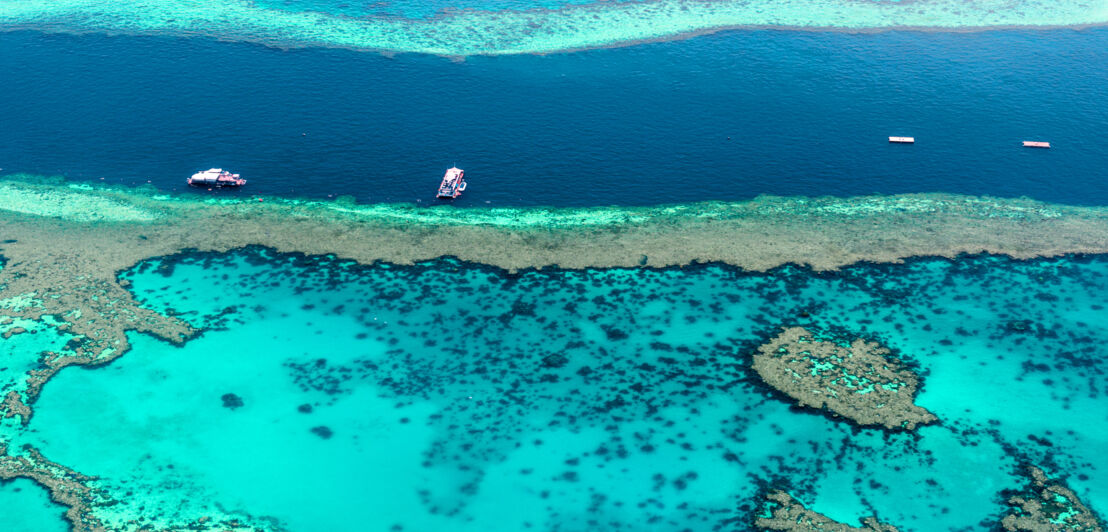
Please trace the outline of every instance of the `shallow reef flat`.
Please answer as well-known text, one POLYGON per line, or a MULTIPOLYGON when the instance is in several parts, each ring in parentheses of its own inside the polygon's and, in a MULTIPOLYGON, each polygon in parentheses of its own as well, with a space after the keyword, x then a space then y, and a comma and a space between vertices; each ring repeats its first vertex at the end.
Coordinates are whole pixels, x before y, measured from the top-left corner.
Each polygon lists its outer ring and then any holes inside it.
POLYGON ((27 28, 47 31, 203 35, 283 46, 323 46, 460 56, 489 54, 540 53, 598 47, 669 38, 735 27, 777 27, 864 30, 891 28, 928 28, 948 30, 1017 26, 1080 26, 1108 24, 1108 2, 1102 0, 1084 1, 984 0, 968 2, 957 0, 920 0, 908 1, 848 0, 744 1, 684 2, 661 0, 638 2, 603 2, 552 9, 488 11, 480 8, 455 11, 424 19, 381 17, 351 17, 320 12, 262 8, 245 0, 118 0, 107 3, 95 0, 7 0, 0 4, 0 28, 27 28))

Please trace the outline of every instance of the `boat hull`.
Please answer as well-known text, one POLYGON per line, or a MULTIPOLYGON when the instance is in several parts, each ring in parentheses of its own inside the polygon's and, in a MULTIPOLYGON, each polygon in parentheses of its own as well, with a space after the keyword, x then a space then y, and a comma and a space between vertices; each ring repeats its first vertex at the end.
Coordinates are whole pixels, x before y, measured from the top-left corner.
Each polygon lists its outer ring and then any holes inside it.
POLYGON ((220 182, 216 183, 208 182, 195 182, 191 180, 187 183, 191 186, 199 187, 218 188, 236 188, 246 185, 245 179, 240 182, 224 183, 220 182))
POLYGON ((234 174, 219 168, 212 168, 212 169, 194 174, 186 181, 191 186, 214 188, 236 187, 240 187, 245 185, 247 181, 241 178, 239 174, 234 174))

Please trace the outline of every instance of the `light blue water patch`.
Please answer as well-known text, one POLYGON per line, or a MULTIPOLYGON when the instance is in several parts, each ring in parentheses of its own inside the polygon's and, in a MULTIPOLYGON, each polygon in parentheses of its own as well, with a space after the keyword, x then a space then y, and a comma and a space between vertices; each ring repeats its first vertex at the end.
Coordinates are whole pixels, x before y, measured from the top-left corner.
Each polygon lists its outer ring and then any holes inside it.
POLYGON ((0 481, 0 529, 9 532, 61 532, 71 529, 63 517, 66 508, 51 501, 48 492, 28 479, 16 479, 8 482, 0 481))
MULTIPOLYGON (((84 0, 7 0, 0 4, 0 28, 31 28, 50 31, 121 33, 135 35, 204 35, 230 40, 241 40, 286 46, 323 46, 455 56, 546 53, 673 38, 726 28, 770 26, 830 29, 934 28, 942 30, 975 29, 1003 26, 1063 26, 1102 25, 1108 22, 1108 3, 1104 0, 1054 0, 1050 2, 1002 0, 925 0, 902 5, 896 2, 864 0, 758 0, 695 2, 658 0, 596 2, 557 9, 461 10, 446 15, 418 19, 390 16, 352 17, 348 15, 293 9, 268 9, 243 0, 159 0, 117 0, 107 3, 84 0)), ((353 6, 313 3, 319 6, 351 10, 353 6)), ((368 6, 373 10, 388 9, 388 4, 368 6)), ((505 6, 494 1, 488 7, 505 6)))
POLYGON ((263 8, 297 12, 315 12, 352 17, 392 16, 413 19, 427 18, 464 10, 499 11, 511 10, 516 11, 523 11, 535 9, 555 9, 567 6, 593 3, 592 0, 398 0, 366 1, 332 0, 254 0, 253 4, 263 8))
POLYGON ((50 322, 49 318, 42 320, 32 320, 21 318, 14 318, 8 323, 0 325, 0 334, 10 334, 8 338, 0 339, 0 398, 11 391, 23 392, 26 388, 26 376, 28 371, 42 367, 39 361, 45 351, 64 352, 69 341, 73 339, 72 335, 57 330, 50 322))
POLYGON ((814 509, 849 524, 873 513, 905 530, 978 529, 1004 512, 1001 491, 1019 487, 1018 464, 1039 463, 1060 474, 1093 509, 1108 507, 1108 469, 1103 348, 1098 343, 1108 328, 1100 297, 1108 288, 1108 259, 1101 257, 1025 261, 978 257, 853 268, 823 275, 792 266, 761 276, 712 265, 665 270, 535 271, 515 275, 447 260, 414 267, 361 266, 331 258, 312 259, 254 249, 225 255, 186 255, 147 262, 125 273, 141 303, 204 327, 204 334, 180 347, 135 334, 133 351, 103 369, 62 371, 44 390, 29 431, 10 436, 18 443, 34 443, 51 459, 91 475, 121 503, 97 512, 113 523, 134 519, 162 525, 215 512, 231 512, 298 530, 712 530, 749 524, 762 485, 784 486, 814 509), (942 420, 911 435, 859 429, 814 412, 794 410, 751 377, 746 354, 785 324, 873 337, 899 351, 924 377, 918 402, 942 420))

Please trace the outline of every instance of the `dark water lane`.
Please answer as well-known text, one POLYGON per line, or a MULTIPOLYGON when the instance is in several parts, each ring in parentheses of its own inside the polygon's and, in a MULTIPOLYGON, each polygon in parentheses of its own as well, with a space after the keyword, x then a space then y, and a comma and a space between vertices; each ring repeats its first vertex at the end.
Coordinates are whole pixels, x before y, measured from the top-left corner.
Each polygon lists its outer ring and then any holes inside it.
POLYGON ((762 194, 845 195, 931 191, 1030 197, 1066 203, 1108 204, 1108 149, 1100 140, 1108 127, 1108 29, 959 33, 898 32, 861 34, 779 31, 742 31, 640 46, 544 56, 479 57, 460 62, 418 55, 387 56, 334 49, 283 50, 206 39, 51 35, 28 32, 0 33, 0 165, 4 172, 57 173, 78 179, 153 184, 165 190, 180 188, 190 173, 213 166, 226 166, 252 180, 245 193, 317 196, 352 193, 362 201, 429 201, 443 170, 455 162, 466 170, 472 186, 459 204, 530 205, 652 204, 716 199, 737 200, 762 194), (1056 146, 1050 151, 1020 148, 1021 140, 1048 140, 1056 146), (916 136, 915 146, 889 146, 888 135, 916 136))

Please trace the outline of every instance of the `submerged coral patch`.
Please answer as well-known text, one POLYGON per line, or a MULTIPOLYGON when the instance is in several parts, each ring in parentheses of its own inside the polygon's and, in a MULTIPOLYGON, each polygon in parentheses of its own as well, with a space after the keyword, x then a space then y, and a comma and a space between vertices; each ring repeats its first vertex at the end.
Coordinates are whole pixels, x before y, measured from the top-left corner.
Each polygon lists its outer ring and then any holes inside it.
POLYGON ((808 532, 812 531, 835 532, 900 532, 897 527, 879 522, 875 517, 863 517, 861 527, 855 527, 835 521, 806 507, 785 491, 775 490, 767 494, 754 524, 758 529, 785 532, 808 532))
POLYGON ((844 339, 829 335, 814 334, 803 327, 791 327, 759 347, 753 357, 752 367, 766 384, 796 400, 800 406, 826 410, 862 426, 882 426, 888 429, 914 430, 917 426, 935 421, 936 416, 913 403, 919 386, 919 377, 878 343, 859 339, 844 339))
POLYGON ((1039 467, 1027 466, 1027 486, 1023 492, 1010 497, 1008 501, 1013 510, 1001 520, 1003 530, 1014 532, 1020 531, 1033 532, 1059 532, 1066 531, 1103 532, 1104 526, 1095 513, 1079 500, 1076 494, 1062 482, 1049 478, 1039 467))
POLYGON ((245 403, 242 398, 238 396, 233 393, 227 393, 221 396, 222 406, 231 410, 243 407, 245 403))

